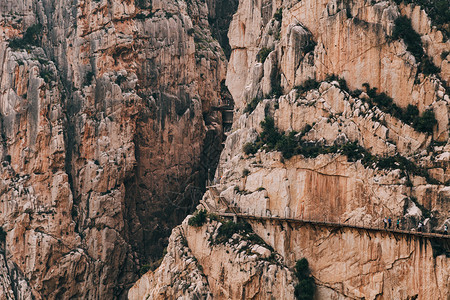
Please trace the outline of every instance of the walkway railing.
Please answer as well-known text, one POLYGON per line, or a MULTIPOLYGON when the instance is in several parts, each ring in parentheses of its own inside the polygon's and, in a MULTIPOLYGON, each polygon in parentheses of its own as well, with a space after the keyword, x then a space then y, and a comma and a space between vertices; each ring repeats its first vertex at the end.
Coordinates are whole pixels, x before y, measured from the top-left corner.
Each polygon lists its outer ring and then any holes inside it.
POLYGON ((210 186, 209 189, 215 200, 227 207, 227 210, 232 212, 214 212, 218 215, 224 217, 229 217, 253 220, 274 220, 282 222, 306 224, 310 224, 329 227, 340 228, 345 227, 370 231, 387 232, 432 238, 450 239, 450 235, 435 233, 415 231, 409 230, 395 229, 396 224, 392 224, 394 228, 384 228, 384 224, 379 226, 366 226, 363 221, 361 222, 336 222, 328 221, 328 216, 324 215, 323 220, 318 220, 305 217, 290 217, 291 213, 289 209, 284 211, 284 217, 280 217, 277 211, 250 209, 246 209, 243 211, 237 206, 232 205, 223 197, 221 197, 219 192, 215 186, 210 186))
POLYGON ((340 228, 344 227, 346 228, 350 228, 373 231, 382 232, 387 232, 426 237, 430 238, 431 237, 447 239, 450 239, 450 236, 438 233, 433 233, 414 231, 403 230, 391 228, 385 228, 377 227, 365 226, 354 224, 335 222, 322 221, 306 219, 294 218, 287 218, 275 216, 259 216, 242 213, 234 214, 236 213, 217 213, 217 215, 224 217, 235 217, 243 219, 256 220, 273 220, 283 222, 293 223, 310 224, 329 227, 340 228))

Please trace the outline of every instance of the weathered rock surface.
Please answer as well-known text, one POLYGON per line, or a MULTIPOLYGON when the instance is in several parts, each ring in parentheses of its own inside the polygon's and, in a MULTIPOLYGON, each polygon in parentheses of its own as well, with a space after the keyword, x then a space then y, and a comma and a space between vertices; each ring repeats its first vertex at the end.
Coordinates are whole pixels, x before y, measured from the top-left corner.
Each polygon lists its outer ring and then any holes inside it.
MULTIPOLYGON (((203 207, 211 211, 222 212, 235 210, 255 216, 275 216, 334 222, 379 228, 384 217, 401 220, 400 228, 415 230, 419 221, 424 222, 425 231, 442 232, 445 224, 450 224, 450 211, 448 194, 449 174, 449 96, 445 86, 448 79, 448 58, 441 54, 450 49, 450 42, 434 27, 425 12, 413 5, 406 6, 384 1, 264 1, 242 0, 233 18, 228 35, 232 49, 226 81, 237 107, 232 130, 228 133, 213 186, 205 194, 201 202, 203 207), (272 117, 277 131, 287 134, 295 130, 294 141, 321 147, 341 146, 351 141, 360 145, 374 159, 368 163, 360 159, 355 161, 342 154, 342 150, 309 157, 304 153, 285 158, 279 146, 253 144, 258 150, 244 154, 243 145, 256 141, 263 129, 260 122, 272 117), (390 96, 399 107, 416 106, 420 112, 432 108, 438 121, 432 133, 419 132, 414 125, 396 117, 394 113, 370 104, 369 95, 363 92, 354 97, 337 81, 325 82, 302 93, 293 88, 311 78, 321 81, 333 73, 344 78, 350 90, 360 88, 365 82, 390 96), (395 19, 401 15, 411 18, 413 29, 420 34, 426 53, 440 69, 436 75, 425 75, 419 72, 419 66, 403 40, 392 40, 395 19), (378 161, 401 157, 409 162, 407 169, 395 163, 383 167, 378 161)), ((347 227, 335 228, 325 225, 248 220, 257 234, 283 257, 283 263, 292 270, 297 260, 304 257, 309 260, 316 287, 317 299, 447 299, 449 295, 449 246, 447 240, 347 227)), ((183 232, 190 250, 201 266, 211 288, 216 276, 207 272, 220 266, 231 268, 232 262, 226 267, 207 234, 198 235, 199 229, 185 224, 183 232), (204 260, 204 251, 210 255, 204 260)), ((144 283, 154 279, 162 271, 144 275, 144 283)), ((150 283, 142 297, 160 285, 150 283)), ((229 299, 242 299, 240 295, 229 294, 229 299)), ((137 292, 141 283, 132 288, 137 292)), ((235 286, 230 281, 227 288, 235 286)))
POLYGON ((174 229, 169 243, 168 252, 159 268, 154 272, 148 272, 130 289, 129 299, 250 299, 292 299, 294 290, 293 284, 294 280, 292 272, 273 257, 277 256, 266 246, 250 240, 246 237, 236 233, 224 244, 218 244, 214 242, 218 234, 218 228, 224 225, 220 222, 214 221, 200 227, 187 226, 187 219, 182 225, 174 229))
POLYGON ((211 106, 220 103, 221 83, 225 78, 226 59, 218 43, 210 35, 208 21, 208 8, 203 1, 83 1, 79 2, 42 0, 38 1, 3 1, 0 7, 0 66, 1 154, 1 205, 0 222, 7 233, 5 249, 6 262, 17 264, 36 299, 112 299, 125 297, 127 289, 137 278, 139 266, 160 256, 172 228, 179 223, 196 204, 201 195, 207 170, 214 167, 215 159, 201 161, 206 151, 204 146, 220 148, 221 137, 220 114, 211 112, 211 106), (9 40, 20 36, 30 26, 39 23, 44 27, 37 44, 23 46, 27 49, 8 48, 9 40))
POLYGON ((448 114, 449 96, 445 97, 444 83, 435 76, 425 76, 417 71, 418 64, 410 53, 406 51, 406 45, 401 41, 391 39, 395 19, 402 13, 412 18, 413 28, 420 33, 427 46, 425 50, 442 70, 439 74, 444 81, 448 81, 448 60, 440 55, 450 48, 450 41, 442 42, 442 33, 431 28, 431 22, 417 6, 411 6, 398 8, 395 4, 385 1, 373 3, 362 1, 355 1, 350 4, 344 1, 284 1, 280 2, 247 0, 241 2, 230 26, 229 37, 232 50, 227 76, 227 83, 237 105, 242 107, 253 98, 265 95, 272 91, 274 71, 280 73, 280 84, 286 92, 310 78, 324 79, 327 75, 336 74, 346 79, 351 89, 360 89, 363 83, 367 83, 392 97, 399 106, 405 107, 409 104, 418 105, 420 112, 430 106, 437 112, 445 109, 445 115, 440 119, 435 138, 443 141, 448 139, 448 114), (257 62, 257 53, 264 48, 274 50, 262 64, 257 62), (278 9, 282 9, 282 20, 272 18, 278 9), (445 107, 437 107, 440 101, 445 101, 445 107))
POLYGON ((437 161, 431 160, 427 151, 422 157, 421 152, 428 147, 429 137, 376 108, 361 110, 365 104, 360 99, 351 97, 336 85, 323 82, 318 90, 312 90, 304 97, 299 97, 295 91, 276 100, 263 100, 251 114, 242 114, 236 123, 236 130, 228 136, 221 158, 217 175, 221 178, 217 188, 229 203, 236 203, 241 210, 262 215, 268 210, 273 214, 280 216, 308 217, 319 220, 324 219, 336 221, 359 222, 378 226, 385 216, 390 216, 395 219, 404 218, 406 208, 414 198, 428 210, 434 212, 435 228, 442 228, 443 224, 448 221, 448 202, 447 193, 448 187, 444 185, 450 177, 449 161, 444 159, 437 161), (253 141, 261 130, 260 123, 266 117, 266 112, 273 114, 276 127, 281 131, 301 131, 310 126, 302 139, 306 141, 314 141, 331 145, 338 143, 356 142, 374 154, 382 156, 394 156, 399 154, 408 157, 418 165, 425 164, 428 173, 442 171, 441 184, 429 184, 424 177, 406 173, 393 169, 388 170, 368 168, 360 163, 349 162, 346 157, 339 154, 324 154, 314 158, 305 158, 299 155, 285 161, 280 152, 259 152, 252 156, 245 155, 242 150, 245 143, 253 141), (408 177, 413 187, 407 186, 408 177))
POLYGON ((430 241, 418 237, 398 236, 384 232, 356 231, 344 228, 340 230, 335 230, 307 225, 295 228, 287 226, 283 227, 277 226, 272 222, 262 223, 255 222, 251 224, 255 231, 280 253, 286 260, 288 265, 294 265, 295 261, 303 257, 308 259, 317 286, 316 291, 318 299, 410 299, 416 297, 420 299, 448 299, 450 289, 449 258, 444 255, 435 257, 430 241))

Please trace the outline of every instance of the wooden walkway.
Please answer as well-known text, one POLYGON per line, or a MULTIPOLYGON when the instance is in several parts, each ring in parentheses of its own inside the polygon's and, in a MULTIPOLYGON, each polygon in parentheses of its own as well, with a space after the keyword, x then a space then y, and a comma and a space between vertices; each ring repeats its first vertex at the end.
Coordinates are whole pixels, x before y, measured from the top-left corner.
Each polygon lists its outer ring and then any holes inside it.
POLYGON ((217 203, 223 204, 228 209, 224 212, 218 212, 208 205, 204 205, 207 210, 215 213, 220 216, 227 218, 242 219, 261 221, 274 221, 285 222, 295 224, 309 224, 319 226, 335 228, 349 228, 358 230, 362 230, 374 232, 386 232, 394 234, 414 236, 426 238, 440 239, 450 241, 450 235, 446 235, 438 233, 433 233, 394 229, 381 227, 373 227, 356 224, 314 220, 302 218, 296 218, 273 216, 267 216, 261 215, 259 216, 241 212, 240 208, 232 205, 223 197, 221 197, 219 192, 215 185, 207 187, 217 203))
POLYGON ((386 229, 379 227, 373 227, 357 225, 357 224, 354 225, 346 223, 339 223, 324 221, 309 220, 305 219, 291 218, 286 218, 274 216, 256 216, 247 214, 239 213, 217 213, 217 215, 228 218, 235 218, 259 221, 275 221, 291 223, 296 224, 309 224, 319 226, 337 228, 349 228, 353 229, 370 231, 375 232, 386 232, 395 234, 415 236, 426 238, 432 238, 445 239, 450 240, 450 236, 442 234, 403 230, 393 229, 386 229))

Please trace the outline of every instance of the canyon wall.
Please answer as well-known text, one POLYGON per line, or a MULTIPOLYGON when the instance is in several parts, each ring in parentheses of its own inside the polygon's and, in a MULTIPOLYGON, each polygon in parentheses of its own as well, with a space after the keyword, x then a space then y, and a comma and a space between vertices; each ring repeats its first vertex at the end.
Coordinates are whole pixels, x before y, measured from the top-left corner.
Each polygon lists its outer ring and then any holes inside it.
POLYGON ((22 291, 16 286, 9 286, 18 293, 31 293, 36 299, 60 299, 64 298, 109 299, 125 297, 129 287, 137 278, 140 266, 159 258, 172 228, 179 223, 195 206, 203 191, 208 169, 214 169, 221 147, 222 134, 220 113, 211 111, 211 106, 221 103, 221 83, 225 78, 226 59, 218 42, 213 39, 209 30, 207 5, 201 1, 71 1, 3 1, 0 7, 1 20, 0 59, 1 159, 1 206, 0 221, 6 234, 4 248, 6 264, 16 265, 25 283, 22 291), (210 152, 216 156, 202 159, 210 152))
MULTIPOLYGON (((307 257, 316 286, 316 299, 447 299, 449 295, 449 265, 448 238, 433 239, 381 231, 384 218, 389 218, 402 229, 415 231, 420 223, 426 232, 442 233, 446 224, 450 225, 449 188, 449 131, 448 52, 450 48, 447 34, 434 24, 436 20, 418 5, 381 1, 264 1, 242 0, 232 20, 228 34, 231 50, 226 83, 236 103, 233 126, 227 137, 213 184, 204 195, 197 212, 192 218, 197 221, 205 208, 209 214, 202 231, 218 222, 227 228, 230 221, 219 216, 227 212, 230 217, 235 212, 258 217, 283 217, 345 224, 340 228, 278 221, 242 220, 235 225, 250 223, 257 235, 275 252, 280 264, 293 272, 297 260, 307 257), (402 21, 409 18, 411 26, 408 32, 417 34, 422 56, 413 53, 410 42, 395 36, 402 21), (433 116, 425 122, 430 126, 425 130, 409 118, 415 115, 420 119, 427 114, 433 116), (377 229, 367 231, 348 227, 356 224, 377 229), (426 63, 433 71, 425 69, 426 63)), ((215 238, 204 232, 199 241, 197 225, 193 223, 176 228, 172 234, 183 231, 190 253, 198 261, 197 269, 230 268, 216 251, 215 238), (197 246, 217 258, 212 268, 209 261, 205 261, 197 246)), ((154 295, 159 291, 174 291, 167 283, 172 273, 164 273, 168 268, 183 269, 184 261, 175 259, 165 260, 177 254, 169 253, 159 268, 144 275, 132 289, 133 299, 154 295)), ((213 299, 241 299, 241 296, 221 295, 222 287, 214 287, 216 275, 205 270, 203 274, 213 299)), ((271 299, 271 291, 263 291, 265 299, 271 299)), ((233 284, 225 281, 226 289, 232 289, 233 284)), ((292 284, 298 283, 293 275, 292 284)))
POLYGON ((215 214, 233 209, 247 214, 311 219, 379 227, 384 217, 400 220, 403 229, 415 230, 423 222, 425 231, 440 232, 450 223, 449 62, 450 41, 445 26, 436 26, 436 13, 418 5, 387 1, 205 0, 86 0, 76 1, 36 0, 4 1, 0 4, 0 247, 1 297, 8 299, 122 299, 126 298, 293 299, 297 282, 293 269, 296 260, 305 257, 309 260, 318 298, 346 299, 351 298, 389 298, 448 299, 448 249, 437 253, 429 240, 389 234, 307 227, 293 228, 283 224, 251 222, 254 232, 244 222, 233 225, 215 214), (233 128, 224 134, 220 107, 235 105, 233 128), (199 209, 208 209, 207 222, 194 226, 185 216, 194 210, 201 198, 199 209), (399 20, 410 19, 409 33, 416 33, 416 44, 398 36, 399 20), (205 183, 215 172, 214 187, 205 192, 205 183), (156 267, 165 252, 160 266, 138 279, 140 271, 156 267))

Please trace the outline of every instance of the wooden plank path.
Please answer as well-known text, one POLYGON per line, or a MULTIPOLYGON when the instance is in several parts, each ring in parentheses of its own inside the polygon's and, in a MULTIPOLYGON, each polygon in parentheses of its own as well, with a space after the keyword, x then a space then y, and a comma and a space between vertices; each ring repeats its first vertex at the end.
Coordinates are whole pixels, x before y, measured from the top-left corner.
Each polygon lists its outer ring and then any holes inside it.
MULTIPOLYGON (((225 205, 230 212, 222 212, 212 211, 216 214, 226 218, 238 218, 251 220, 268 221, 276 221, 301 224, 310 224, 320 226, 338 228, 347 228, 377 232, 386 232, 395 234, 421 237, 430 239, 434 238, 450 240, 450 235, 446 235, 438 233, 433 233, 403 230, 378 227, 371 227, 357 224, 323 221, 300 218, 294 218, 274 216, 260 216, 244 213, 241 212, 239 208, 232 205, 224 198, 220 196, 220 194, 215 185, 210 185, 208 188, 215 200, 225 205)), ((211 206, 210 208, 208 205, 207 210, 211 211, 211 206)))
POLYGON ((303 219, 293 218, 286 218, 274 216, 258 216, 240 213, 215 213, 218 215, 227 218, 235 218, 235 217, 243 219, 261 221, 275 221, 291 223, 304 224, 310 224, 320 226, 338 228, 350 228, 359 230, 363 230, 375 232, 385 232, 404 235, 416 236, 425 238, 429 238, 450 239, 450 236, 442 234, 403 230, 375 227, 363 226, 355 224, 342 223, 338 223, 325 221, 320 221, 303 219))

